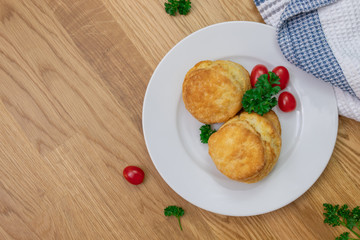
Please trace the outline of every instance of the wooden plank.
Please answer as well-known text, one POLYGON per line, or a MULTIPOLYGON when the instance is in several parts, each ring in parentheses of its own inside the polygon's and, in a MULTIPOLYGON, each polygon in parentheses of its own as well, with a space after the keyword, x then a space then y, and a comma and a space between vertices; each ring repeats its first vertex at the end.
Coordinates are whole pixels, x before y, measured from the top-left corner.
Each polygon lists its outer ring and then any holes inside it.
POLYGON ((42 239, 31 225, 33 218, 36 214, 47 210, 49 206, 61 196, 61 190, 57 189, 59 183, 52 173, 51 169, 40 156, 36 150, 30 143, 28 139, 13 117, 9 114, 4 105, 0 101, 0 193, 0 219, 1 235, 6 239, 42 239))

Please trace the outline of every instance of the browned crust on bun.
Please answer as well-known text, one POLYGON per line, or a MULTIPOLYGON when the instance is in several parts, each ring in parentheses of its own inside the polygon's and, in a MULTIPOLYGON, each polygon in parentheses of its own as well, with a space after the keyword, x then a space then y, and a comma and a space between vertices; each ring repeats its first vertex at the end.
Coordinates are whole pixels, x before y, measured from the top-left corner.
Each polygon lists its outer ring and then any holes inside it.
POLYGON ((266 177, 271 171, 275 165, 279 157, 281 149, 281 127, 277 115, 272 110, 270 112, 261 116, 255 113, 251 113, 243 112, 223 124, 218 131, 210 136, 209 141, 209 153, 216 167, 225 175, 231 179, 247 183, 254 183, 259 181, 266 177))
POLYGON ((201 61, 188 71, 185 77, 182 88, 182 96, 186 109, 199 121, 203 123, 210 124, 224 122, 237 114, 242 107, 242 98, 245 92, 251 87, 249 74, 245 68, 239 64, 234 62, 224 60, 208 61, 201 61))

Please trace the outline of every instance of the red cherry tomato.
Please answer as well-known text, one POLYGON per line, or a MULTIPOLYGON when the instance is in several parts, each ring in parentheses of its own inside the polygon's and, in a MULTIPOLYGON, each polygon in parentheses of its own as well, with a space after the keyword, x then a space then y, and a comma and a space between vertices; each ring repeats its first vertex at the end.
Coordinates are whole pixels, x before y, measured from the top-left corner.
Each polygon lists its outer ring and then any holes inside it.
POLYGON ((250 79, 251 85, 254 89, 254 87, 257 81, 258 77, 264 74, 268 74, 268 70, 265 65, 261 64, 257 64, 259 65, 255 65, 251 72, 250 79))
POLYGON ((289 112, 293 111, 296 107, 296 101, 294 96, 289 92, 285 92, 287 91, 280 93, 278 100, 278 105, 280 109, 284 112, 289 112))
POLYGON ((280 84, 278 85, 273 85, 276 86, 280 86, 281 90, 282 90, 288 85, 289 79, 289 73, 287 69, 283 66, 277 66, 271 71, 274 73, 278 76, 279 76, 280 80, 280 84))
POLYGON ((127 181, 134 185, 138 185, 138 184, 142 183, 145 175, 144 171, 140 168, 135 166, 127 166, 123 171, 123 175, 127 181))

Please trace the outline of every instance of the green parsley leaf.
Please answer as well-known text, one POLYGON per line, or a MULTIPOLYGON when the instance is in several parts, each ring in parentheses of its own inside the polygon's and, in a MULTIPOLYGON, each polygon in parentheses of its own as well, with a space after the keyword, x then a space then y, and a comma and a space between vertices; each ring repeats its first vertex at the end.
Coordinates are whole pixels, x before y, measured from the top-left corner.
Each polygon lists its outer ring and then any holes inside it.
POLYGON ((259 77, 255 85, 255 88, 248 90, 244 95, 242 101, 243 106, 245 111, 250 113, 255 112, 262 116, 264 114, 268 112, 277 105, 277 100, 274 96, 282 89, 278 86, 274 86, 274 84, 280 84, 280 79, 277 75, 272 72, 267 73, 269 74, 264 74, 259 77))
POLYGON ((216 132, 217 131, 210 128, 212 127, 208 124, 204 124, 206 125, 202 125, 200 128, 201 133, 200 134, 200 139, 201 143, 208 143, 208 140, 212 134, 216 132))
POLYGON ((338 237, 335 238, 335 240, 349 240, 350 239, 349 234, 349 232, 345 232, 343 233, 338 237))
POLYGON ((325 212, 324 214, 325 218, 324 223, 326 223, 334 227, 336 226, 340 226, 340 219, 337 213, 339 209, 339 205, 334 205, 334 206, 330 204, 325 203, 323 204, 325 212))
POLYGON ((181 225, 180 218, 180 217, 184 215, 184 211, 181 207, 173 206, 169 206, 164 209, 164 215, 167 216, 175 216, 178 220, 179 225, 181 230, 183 230, 181 225))
POLYGON ((179 11, 179 14, 183 15, 187 15, 190 11, 191 7, 191 1, 189 0, 168 0, 168 2, 164 3, 165 9, 165 11, 169 14, 173 16, 175 16, 176 12, 179 11))
POLYGON ((178 0, 168 0, 168 2, 164 3, 165 7, 165 11, 170 15, 175 16, 176 13, 178 8, 179 3, 178 0))
POLYGON ((360 207, 358 206, 356 207, 352 210, 352 215, 355 220, 359 222, 360 222, 360 207))
MULTIPOLYGON (((342 225, 349 229, 352 233, 358 237, 357 239, 360 240, 360 234, 358 233, 360 230, 360 207, 358 206, 351 210, 347 207, 349 206, 345 204, 343 206, 328 204, 329 203, 325 203, 323 204, 325 212, 322 214, 325 216, 324 223, 326 223, 333 227, 342 225), (358 232, 355 231, 357 228, 358 232)), ((334 239, 339 240, 346 240, 353 239, 355 238, 350 238, 349 234, 351 234, 348 232, 344 232, 338 237, 334 239)))
POLYGON ((179 14, 183 15, 187 15, 190 11, 191 7, 191 1, 189 0, 179 0, 179 4, 178 8, 179 14))

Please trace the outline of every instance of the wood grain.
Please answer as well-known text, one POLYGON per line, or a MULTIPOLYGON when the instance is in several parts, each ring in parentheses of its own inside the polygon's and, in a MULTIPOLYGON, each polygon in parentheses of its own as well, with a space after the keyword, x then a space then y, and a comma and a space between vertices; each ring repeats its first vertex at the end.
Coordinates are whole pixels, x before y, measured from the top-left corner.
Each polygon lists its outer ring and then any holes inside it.
POLYGON ((205 1, 193 1, 191 13, 186 16, 171 17, 165 13, 162 0, 137 1, 113 0, 71 0, 20 1, 0 0, 0 239, 333 239, 345 229, 331 227, 323 223, 323 202, 346 204, 353 207, 360 203, 360 182, 358 170, 360 166, 360 123, 343 117, 339 117, 339 130, 336 145, 328 166, 315 184, 301 197, 287 206, 271 213, 250 217, 227 217, 205 211, 190 204, 175 193, 163 180, 156 170, 147 152, 142 133, 141 116, 144 96, 149 79, 160 60, 179 41, 196 30, 215 23, 238 20, 263 22, 252 0, 236 1, 215 0, 205 1), (144 183, 136 187, 126 182, 122 176, 122 169, 128 165, 137 165, 145 169, 146 177, 144 183), (167 205, 181 205, 187 213, 181 219, 184 231, 180 231, 175 218, 164 217, 163 210, 167 205))

